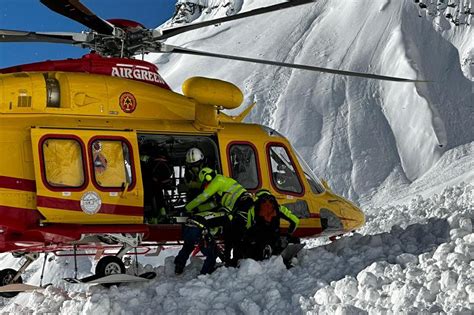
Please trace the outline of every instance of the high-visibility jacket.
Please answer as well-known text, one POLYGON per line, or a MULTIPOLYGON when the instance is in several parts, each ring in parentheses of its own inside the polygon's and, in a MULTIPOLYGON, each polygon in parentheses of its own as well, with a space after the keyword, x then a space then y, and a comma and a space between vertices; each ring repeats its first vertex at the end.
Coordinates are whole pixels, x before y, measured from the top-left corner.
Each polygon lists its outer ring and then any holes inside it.
POLYGON ((209 199, 214 196, 215 196, 220 205, 221 206, 226 208, 230 211, 233 211, 236 203, 241 195, 246 192, 246 189, 233 179, 222 175, 218 173, 209 183, 202 193, 200 194, 190 202, 185 207, 188 212, 192 211, 200 205, 204 203, 209 199))
MULTIPOLYGON (((288 229, 288 234, 291 234, 290 235, 295 231, 299 224, 299 218, 295 215, 286 207, 282 205, 279 205, 279 211, 277 220, 278 220, 275 224, 278 224, 278 228, 279 228, 279 219, 283 219, 289 222, 290 224, 289 228, 288 229)), ((255 208, 253 207, 248 211, 247 222, 247 226, 246 224, 247 229, 249 229, 255 224, 256 224, 255 212, 255 208)))

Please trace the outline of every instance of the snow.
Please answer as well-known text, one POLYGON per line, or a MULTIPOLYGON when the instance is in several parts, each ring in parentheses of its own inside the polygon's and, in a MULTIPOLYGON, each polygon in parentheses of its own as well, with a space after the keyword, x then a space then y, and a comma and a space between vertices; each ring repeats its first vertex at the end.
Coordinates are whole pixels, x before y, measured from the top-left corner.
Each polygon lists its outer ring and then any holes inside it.
MULTIPOLYGON (((166 246, 158 257, 139 257, 139 271, 156 271, 157 278, 145 283, 135 283, 109 288, 65 283, 61 278, 74 276, 73 260, 69 257, 49 257, 43 283, 53 282, 47 289, 21 294, 10 300, 0 299, 1 313, 122 314, 190 313, 199 314, 409 314, 427 313, 472 314, 474 310, 474 127, 472 64, 474 45, 473 27, 465 23, 455 27, 445 15, 452 7, 432 6, 429 0, 427 9, 421 9, 411 0, 340 1, 322 0, 304 7, 193 31, 176 37, 166 43, 208 51, 404 77, 435 80, 435 83, 403 84, 343 77, 191 56, 153 55, 148 58, 157 62, 163 75, 176 91, 186 77, 199 75, 228 80, 241 87, 248 103, 258 102, 249 120, 268 125, 284 133, 318 173, 323 174, 335 191, 359 203, 366 214, 367 222, 362 228, 331 243, 326 239, 308 239, 293 268, 287 270, 279 256, 263 262, 243 260, 238 268, 219 268, 211 275, 198 275, 203 261, 195 256, 180 277, 175 275, 173 261, 179 247, 166 246)), ((183 7, 180 23, 205 20, 280 2, 276 0, 179 0, 183 7), (203 10, 186 13, 190 3, 201 6, 203 10)), ((22 277, 28 284, 39 284, 43 260, 41 256, 22 277)), ((78 258, 78 277, 90 276, 96 263, 92 256, 78 258)), ((0 255, 1 266, 18 268, 20 262, 8 254, 0 255)), ((459 6, 473 8, 473 0, 452 1, 459 6)), ((459 13, 458 18, 468 24, 473 19, 459 13)), ((128 272, 133 273, 133 263, 128 272)))
MULTIPOLYGON (((465 24, 455 26, 442 17, 424 14, 412 0, 394 1, 349 1, 325 0, 296 8, 214 26, 185 33, 168 40, 168 44, 199 50, 364 72, 430 80, 435 82, 421 83, 399 83, 370 80, 202 57, 173 54, 149 55, 148 60, 157 62, 161 72, 176 92, 184 80, 191 76, 208 76, 230 81, 242 89, 247 103, 258 102, 248 120, 270 126, 287 136, 317 174, 322 175, 336 191, 357 202, 361 202, 382 190, 382 186, 392 189, 399 184, 409 185, 429 172, 448 151, 473 142, 474 138, 473 81, 467 70, 474 54, 473 26, 465 24), (449 24, 439 28, 440 19, 449 24), (388 185, 392 179, 397 179, 397 185, 388 185)), ((225 15, 228 7, 237 1, 209 0, 209 8, 199 16, 193 16, 195 22, 225 15)), ((243 1, 241 12, 272 4, 280 1, 243 1)))
MULTIPOLYGON (((139 258, 141 272, 153 270, 159 274, 155 280, 142 284, 129 284, 108 289, 100 286, 70 285, 59 278, 72 275, 73 270, 70 258, 56 258, 47 264, 49 277, 46 282, 52 281, 53 285, 42 291, 23 293, 11 300, 3 300, 4 306, 1 312, 26 313, 30 312, 75 313, 94 314, 99 312, 116 314, 195 313, 227 314, 286 313, 327 313, 331 314, 423 312, 472 313, 474 298, 474 236, 472 225, 474 214, 474 186, 470 184, 460 184, 427 198, 419 196, 404 204, 382 208, 365 209, 368 214, 367 223, 359 232, 321 246, 321 240, 309 239, 294 268, 287 270, 280 257, 273 257, 267 261, 244 260, 238 269, 221 267, 208 276, 198 275, 203 260, 194 257, 182 276, 174 276, 173 257, 179 248, 173 247, 165 248, 159 258, 139 258), (148 265, 154 261, 154 267, 148 265)), ((36 261, 25 278, 30 283, 38 283, 42 259, 36 261)), ((81 277, 89 274, 93 266, 93 258, 81 257, 79 263, 81 277)), ((11 256, 3 255, 1 265, 12 264, 11 256)))

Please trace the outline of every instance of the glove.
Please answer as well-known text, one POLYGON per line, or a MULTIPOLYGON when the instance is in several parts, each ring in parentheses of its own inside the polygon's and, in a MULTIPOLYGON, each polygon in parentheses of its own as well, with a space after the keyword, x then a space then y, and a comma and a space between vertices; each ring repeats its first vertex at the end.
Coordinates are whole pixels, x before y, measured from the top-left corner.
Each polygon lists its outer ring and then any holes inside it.
POLYGON ((286 236, 282 237, 281 237, 280 241, 280 245, 282 249, 286 248, 288 246, 289 240, 289 235, 286 236))

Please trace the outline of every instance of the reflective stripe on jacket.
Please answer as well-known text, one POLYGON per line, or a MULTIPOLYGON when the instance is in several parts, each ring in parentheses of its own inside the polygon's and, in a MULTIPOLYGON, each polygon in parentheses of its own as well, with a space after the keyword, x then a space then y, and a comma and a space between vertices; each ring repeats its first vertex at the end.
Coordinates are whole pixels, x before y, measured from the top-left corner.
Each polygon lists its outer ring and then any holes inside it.
POLYGON ((295 231, 299 224, 299 218, 295 215, 286 207, 282 205, 281 204, 279 208, 280 212, 280 217, 290 223, 290 225, 288 229, 288 233, 291 234, 295 231))
POLYGON ((228 208, 229 210, 233 210, 236 202, 242 194, 246 191, 238 182, 231 178, 218 174, 215 177, 204 190, 204 191, 186 205, 185 209, 189 212, 205 202, 210 198, 217 194, 220 201, 221 206, 228 208))

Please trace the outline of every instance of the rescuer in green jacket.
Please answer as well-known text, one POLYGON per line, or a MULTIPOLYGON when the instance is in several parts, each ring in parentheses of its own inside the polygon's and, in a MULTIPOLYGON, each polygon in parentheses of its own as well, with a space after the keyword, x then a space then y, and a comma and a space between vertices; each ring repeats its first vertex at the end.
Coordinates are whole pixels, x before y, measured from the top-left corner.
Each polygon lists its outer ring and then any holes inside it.
POLYGON ((253 205, 253 199, 246 189, 235 180, 229 177, 224 176, 209 168, 205 167, 199 172, 199 178, 205 187, 202 193, 186 205, 186 210, 191 212, 212 197, 215 197, 220 207, 226 209, 229 214, 230 224, 227 228, 224 235, 225 241, 225 251, 224 255, 229 263, 231 250, 233 249, 233 255, 232 264, 235 264, 238 259, 242 258, 242 242, 246 229, 248 211, 253 205))
POLYGON ((247 232, 245 238, 245 245, 246 249, 245 256, 251 258, 258 260, 267 258, 273 254, 279 254, 288 244, 293 239, 292 236, 299 223, 299 218, 295 215, 285 206, 279 205, 275 197, 267 190, 259 190, 255 195, 255 201, 254 206, 248 211, 247 226, 247 232), (282 239, 280 228, 280 218, 288 221, 290 225, 285 236, 282 239))
MULTIPOLYGON (((175 259, 175 272, 178 274, 182 273, 187 260, 194 247, 198 243, 201 236, 202 227, 198 231, 196 226, 204 226, 209 230, 219 227, 224 227, 225 250, 224 254, 226 262, 230 262, 230 252, 234 248, 234 255, 233 259, 236 260, 242 257, 242 251, 241 244, 246 228, 247 211, 253 206, 253 198, 240 184, 233 179, 222 175, 205 166, 199 173, 199 181, 202 183, 203 191, 185 206, 186 211, 195 219, 192 221, 200 221, 199 225, 186 225, 183 230, 184 244, 182 249, 175 259), (218 206, 215 210, 204 209, 210 199, 216 199, 218 206)), ((214 269, 215 261, 217 257, 217 249, 213 238, 205 243, 206 247, 200 249, 206 257, 201 273, 210 273, 214 269)))

